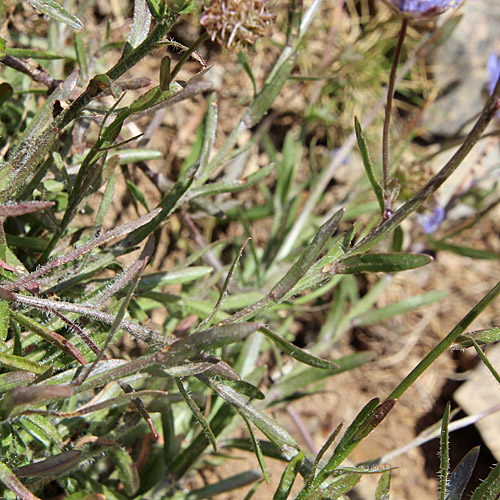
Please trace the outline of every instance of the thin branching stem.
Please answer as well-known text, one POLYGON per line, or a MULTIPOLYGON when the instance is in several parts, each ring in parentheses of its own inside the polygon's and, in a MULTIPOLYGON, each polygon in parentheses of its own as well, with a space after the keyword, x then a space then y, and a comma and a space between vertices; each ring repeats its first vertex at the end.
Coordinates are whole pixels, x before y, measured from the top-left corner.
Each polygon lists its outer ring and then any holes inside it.
POLYGON ((388 203, 390 175, 389 168, 389 133, 391 117, 393 97, 394 95, 397 69, 403 44, 406 34, 408 22, 407 18, 403 18, 401 29, 395 51, 389 79, 385 112, 385 117, 383 129, 382 144, 382 156, 383 178, 384 195, 386 207, 388 203))

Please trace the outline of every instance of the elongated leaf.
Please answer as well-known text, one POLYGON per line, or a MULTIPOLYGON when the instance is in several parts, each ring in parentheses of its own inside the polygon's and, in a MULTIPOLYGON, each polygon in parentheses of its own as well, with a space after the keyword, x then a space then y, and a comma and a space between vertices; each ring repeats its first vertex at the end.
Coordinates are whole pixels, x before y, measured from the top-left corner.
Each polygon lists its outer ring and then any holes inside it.
POLYGON ((321 226, 310 245, 308 245, 306 249, 288 272, 271 290, 270 295, 273 300, 279 300, 289 292, 299 281, 309 269, 316 259, 326 243, 331 237, 341 221, 344 212, 342 208, 325 223, 321 226))
POLYGON ((273 500, 286 500, 288 499, 294 482, 299 472, 305 457, 302 451, 290 461, 282 475, 280 482, 273 497, 273 500))
POLYGON ((333 442, 337 437, 340 431, 343 426, 342 422, 337 427, 330 435, 326 442, 323 445, 315 458, 312 471, 310 475, 308 476, 306 485, 309 485, 313 480, 316 476, 320 463, 324 455, 333 442))
POLYGON ((131 50, 135 48, 144 41, 148 34, 151 22, 151 14, 146 0, 134 0, 134 8, 133 23, 124 49, 123 56, 127 55, 131 50))
POLYGON ((42 500, 36 496, 32 493, 25 487, 14 473, 2 462, 0 462, 0 480, 12 491, 23 500, 42 500))
POLYGON ((243 415, 258 428, 281 449, 284 456, 290 459, 297 455, 298 444, 290 434, 274 420, 266 414, 250 405, 246 399, 232 389, 222 384, 203 375, 197 377, 218 393, 218 395, 237 409, 239 413, 243 415))
POLYGON ((440 469, 439 473, 440 495, 440 500, 444 500, 447 496, 447 486, 449 467, 449 429, 448 431, 450 408, 450 403, 448 402, 445 408, 442 421, 440 437, 440 469))
POLYGON ((268 483, 270 482, 270 478, 267 466, 265 462, 263 454, 259 443, 254 434, 250 423, 246 417, 243 414, 242 417, 246 425, 247 429, 249 433, 253 448, 253 450, 257 458, 264 480, 268 483))
POLYGON ((358 353, 340 358, 335 360, 335 364, 339 367, 332 370, 327 370, 316 368, 309 368, 293 371, 288 375, 283 377, 271 387, 268 397, 272 401, 278 401, 298 391, 302 390, 309 384, 318 382, 328 377, 353 369, 366 363, 376 358, 376 353, 367 351, 358 353))
POLYGON ((76 17, 69 13, 54 0, 27 0, 33 7, 41 12, 46 15, 56 20, 64 23, 73 28, 78 30, 83 28, 83 23, 76 17))
POLYGON ((63 59, 66 57, 60 54, 51 52, 31 49, 25 48, 6 48, 6 54, 10 56, 18 58, 25 59, 29 58, 37 60, 54 60, 63 59))
POLYGON ((378 482, 375 494, 375 500, 389 500, 390 492, 390 487, 391 471, 384 471, 381 475, 379 482, 378 482))
POLYGON ((46 417, 39 415, 33 415, 19 419, 19 424, 32 436, 36 439, 47 449, 54 443, 62 450, 64 446, 63 440, 54 425, 49 422, 46 417))
POLYGON ((63 474, 66 471, 68 471, 75 467, 82 459, 82 452, 78 450, 69 450, 32 464, 18 468, 15 472, 16 476, 22 478, 22 477, 43 476, 50 477, 63 474))
POLYGON ((492 328, 483 329, 470 332, 459 336, 453 345, 457 345, 461 348, 468 348, 473 346, 472 338, 480 345, 498 341, 500 340, 500 327, 490 327, 492 328))
POLYGON ((18 356, 0 352, 0 365, 10 369, 26 371, 35 373, 39 375, 43 373, 47 368, 47 366, 38 363, 21 356, 18 356))
POLYGON ((363 439, 372 432, 372 431, 385 417, 395 404, 395 400, 387 400, 379 404, 378 398, 374 398, 363 408, 349 427, 335 450, 331 459, 319 475, 324 477, 324 473, 332 470, 338 467, 357 445, 363 439))
POLYGON ((340 260, 333 268, 331 272, 338 274, 349 274, 369 272, 380 272, 391 273, 403 271, 420 267, 428 264, 434 260, 430 256, 423 254, 399 254, 373 254, 357 255, 340 260))
POLYGON ((183 385, 181 380, 176 378, 175 381, 178 389, 188 406, 197 422, 199 423, 205 435, 208 439, 212 446, 214 452, 217 452, 217 445, 215 436, 212 431, 208 422, 196 404, 189 395, 185 389, 183 385))
POLYGON ((0 108, 13 94, 13 89, 11 85, 5 82, 1 82, 3 83, 0 83, 0 108))
POLYGON ((446 500, 462 500, 465 489, 471 477, 479 455, 480 447, 478 446, 469 451, 456 467, 454 471, 450 474, 447 486, 446 500))
POLYGON ((30 408, 53 401, 69 397, 73 394, 72 387, 56 385, 45 386, 35 385, 24 387, 25 386, 17 387, 8 392, 0 402, 0 418, 5 419, 11 414, 15 407, 25 405, 29 405, 30 408))
POLYGON ((480 259, 493 260, 500 259, 500 254, 495 252, 463 246, 451 244, 444 241, 430 241, 430 247, 439 250, 449 251, 458 255, 469 257, 475 259, 480 259))
POLYGON ((213 268, 209 266, 191 266, 189 267, 171 271, 147 274, 143 275, 137 289, 138 291, 143 292, 168 285, 189 283, 205 276, 213 272, 213 268))
POLYGON ((404 314, 408 312, 440 300, 449 294, 447 291, 432 291, 404 299, 396 303, 378 309, 374 309, 364 314, 353 322, 358 326, 362 326, 379 322, 397 315, 404 314))
MULTIPOLYGON (((150 213, 138 219, 114 228, 107 232, 97 237, 90 240, 79 247, 51 260, 45 265, 39 268, 35 271, 17 281, 14 288, 19 289, 39 277, 42 276, 54 268, 73 261, 80 257, 89 253, 94 249, 104 245, 124 236, 130 233, 151 221, 160 213, 160 209, 155 209, 150 213)), ((14 287, 4 286, 8 289, 12 289, 14 287)))
POLYGON ((488 476, 476 489, 470 499, 471 500, 496 500, 500 494, 500 464, 497 464, 494 469, 490 472, 488 476))
POLYGON ((35 321, 22 313, 16 311, 12 311, 12 316, 18 323, 34 333, 57 347, 62 351, 74 358, 82 364, 87 364, 82 354, 74 345, 61 335, 52 331, 45 326, 35 321))
POLYGON ((265 399, 265 395, 256 387, 248 382, 241 380, 233 381, 235 380, 225 380, 224 383, 232 388, 238 392, 250 398, 255 399, 261 400, 265 399))
POLYGON ((373 163, 370 156, 368 146, 359 122, 355 116, 355 129, 357 141, 362 157, 364 167, 371 185, 378 201, 381 213, 384 211, 384 196, 382 187, 376 179, 373 167, 373 163))
POLYGON ((27 385, 35 380, 36 376, 35 373, 24 371, 15 371, 13 372, 5 373, 0 375, 0 394, 8 391, 17 387, 27 385))
POLYGON ((361 479, 361 475, 356 473, 352 473, 350 474, 346 474, 338 479, 323 490, 321 489, 323 496, 319 498, 326 498, 337 499, 346 493, 352 490, 359 481, 361 479))
POLYGON ((287 354, 301 362, 307 365, 328 370, 339 368, 339 366, 329 361, 319 358, 296 346, 282 337, 273 332, 266 327, 262 327, 259 331, 261 332, 287 354))
POLYGON ((108 452, 117 469, 119 478, 124 487, 126 494, 132 496, 136 494, 140 485, 139 475, 135 464, 128 453, 123 448, 116 446, 111 448, 108 452))
POLYGON ((164 350, 167 357, 174 356, 181 356, 185 359, 198 354, 203 350, 214 349, 230 343, 236 342, 243 339, 261 327, 258 323, 239 323, 237 324, 216 326, 204 331, 198 332, 176 342, 164 350))
POLYGON ((212 498, 216 498, 217 496, 227 492, 232 492, 236 489, 249 485, 261 478, 261 473, 257 470, 250 470, 235 475, 225 479, 217 481, 216 483, 189 492, 189 500, 199 500, 212 498))

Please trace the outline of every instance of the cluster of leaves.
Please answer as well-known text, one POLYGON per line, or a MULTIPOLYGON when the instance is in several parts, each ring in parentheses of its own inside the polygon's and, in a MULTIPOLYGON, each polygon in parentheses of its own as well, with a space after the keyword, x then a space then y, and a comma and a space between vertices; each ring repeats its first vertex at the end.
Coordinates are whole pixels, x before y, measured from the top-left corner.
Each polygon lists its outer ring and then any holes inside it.
MULTIPOLYGON (((326 454, 342 428, 337 428, 314 459, 307 459, 297 442, 265 409, 304 395, 303 388, 370 361, 375 354, 363 352, 328 361, 315 355, 329 349, 354 320, 366 325, 440 299, 443 294, 429 293, 377 311, 372 306, 384 287, 372 290, 348 310, 346 298, 354 285, 353 274, 368 272, 393 273, 429 264, 430 256, 402 253, 397 229, 401 221, 418 208, 449 176, 477 140, 495 111, 492 96, 458 157, 454 157, 432 181, 383 223, 379 222, 384 203, 360 124, 355 130, 367 172, 380 204, 372 204, 373 222, 362 228, 354 226, 343 235, 337 232, 345 210, 334 211, 322 225, 306 206, 298 220, 301 187, 296 184, 298 144, 288 135, 281 155, 263 140, 274 163, 243 178, 229 166, 246 155, 249 145, 237 147, 239 137, 260 122, 290 77, 303 37, 322 3, 317 0, 304 12, 291 3, 286 43, 259 91, 246 56, 239 56, 257 91, 235 128, 217 152, 213 152, 218 118, 213 83, 203 79, 205 69, 186 82, 175 80, 181 68, 206 37, 202 34, 172 68, 168 55, 161 61, 158 85, 140 95, 130 105, 119 107, 126 90, 149 85, 144 79, 120 80, 121 76, 160 45, 178 20, 199 9, 196 2, 134 1, 134 20, 117 64, 103 72, 85 50, 82 36, 64 28, 82 29, 82 22, 51 0, 29 2, 50 18, 50 27, 73 44, 69 54, 55 54, 54 38, 40 50, 0 47, 7 82, 1 83, 3 161, 0 165, 0 366, 0 428, 2 499, 48 497, 55 484, 69 498, 204 498, 269 477, 264 456, 277 457, 288 462, 274 498, 286 500, 299 473, 305 479, 296 499, 340 498, 354 487, 364 473, 381 473, 376 499, 388 498, 390 467, 341 467, 354 448, 377 426, 416 378, 457 339, 465 346, 496 340, 495 332, 460 338, 468 324, 500 293, 498 284, 384 401, 373 399, 363 408, 327 459, 326 454), (276 172, 275 195, 268 194, 267 213, 273 216, 267 246, 262 251, 249 242, 251 258, 242 259, 244 244, 228 266, 221 265, 223 242, 208 243, 169 271, 147 272, 162 239, 161 228, 180 213, 189 224, 193 211, 213 216, 222 213, 241 221, 250 234, 249 223, 260 214, 231 208, 226 196, 251 188, 276 172), (206 95, 207 107, 193 162, 172 181, 153 173, 145 163, 162 155, 137 137, 125 141, 121 135, 127 124, 197 95, 206 95), (182 487, 186 475, 199 465, 211 447, 215 453, 221 445, 220 438, 243 420, 249 439, 226 439, 224 446, 254 450, 261 472, 248 471, 216 484, 184 494, 182 487), (326 326, 308 352, 287 340, 287 321, 275 331, 267 325, 279 325, 280 314, 291 306, 313 300, 333 289, 337 296, 326 326), (144 216, 102 232, 113 200, 117 168, 130 164, 140 164, 154 179, 162 198, 154 210, 138 186, 127 178, 128 194, 144 216), (297 360, 290 372, 276 380, 265 396, 260 389, 266 370, 259 362, 260 353, 271 349, 297 360), (25 58, 53 61, 63 58, 64 81, 53 79, 47 69, 29 67, 25 58), (126 335, 134 337, 141 347, 137 355, 116 356, 107 348, 126 335), (83 228, 78 216, 89 210, 97 192, 102 194, 90 228, 83 228), (391 253, 367 253, 373 246, 396 230, 391 253), (169 315, 158 329, 144 325, 150 311, 161 309, 169 315), (254 289, 249 293, 241 287, 226 296, 239 265, 242 283, 254 289), (48 88, 39 104, 33 79, 48 88), (100 99, 106 94, 115 98, 110 108, 100 99), (253 429, 258 428, 268 440, 257 440, 253 429), (90 126, 97 127, 96 137, 86 137, 90 126)), ((325 190, 325 177, 317 179, 316 194, 325 190)), ((100 53, 117 46, 106 39, 100 53)))

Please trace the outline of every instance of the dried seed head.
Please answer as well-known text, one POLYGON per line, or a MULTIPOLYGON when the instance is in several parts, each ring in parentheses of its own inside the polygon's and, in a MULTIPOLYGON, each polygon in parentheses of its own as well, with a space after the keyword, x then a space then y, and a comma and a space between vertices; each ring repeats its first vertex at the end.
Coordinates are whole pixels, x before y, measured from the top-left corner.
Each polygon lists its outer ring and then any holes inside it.
POLYGON ((247 49, 254 45, 257 40, 262 37, 270 34, 271 28, 271 23, 275 16, 267 11, 267 0, 211 0, 208 8, 200 19, 200 23, 205 27, 207 32, 212 40, 216 40, 220 45, 224 46, 230 50, 243 49, 247 49))

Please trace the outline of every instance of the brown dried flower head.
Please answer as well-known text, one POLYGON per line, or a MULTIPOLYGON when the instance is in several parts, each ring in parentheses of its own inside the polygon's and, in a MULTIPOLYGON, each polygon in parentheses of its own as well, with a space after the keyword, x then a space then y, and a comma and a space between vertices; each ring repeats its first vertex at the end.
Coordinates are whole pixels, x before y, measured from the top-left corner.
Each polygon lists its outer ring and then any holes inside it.
POLYGON ((209 6, 206 10, 200 21, 213 41, 216 40, 220 45, 224 46, 230 50, 243 49, 247 49, 254 45, 257 40, 262 37, 270 34, 271 28, 271 23, 275 16, 267 11, 267 0, 211 0, 209 6))

